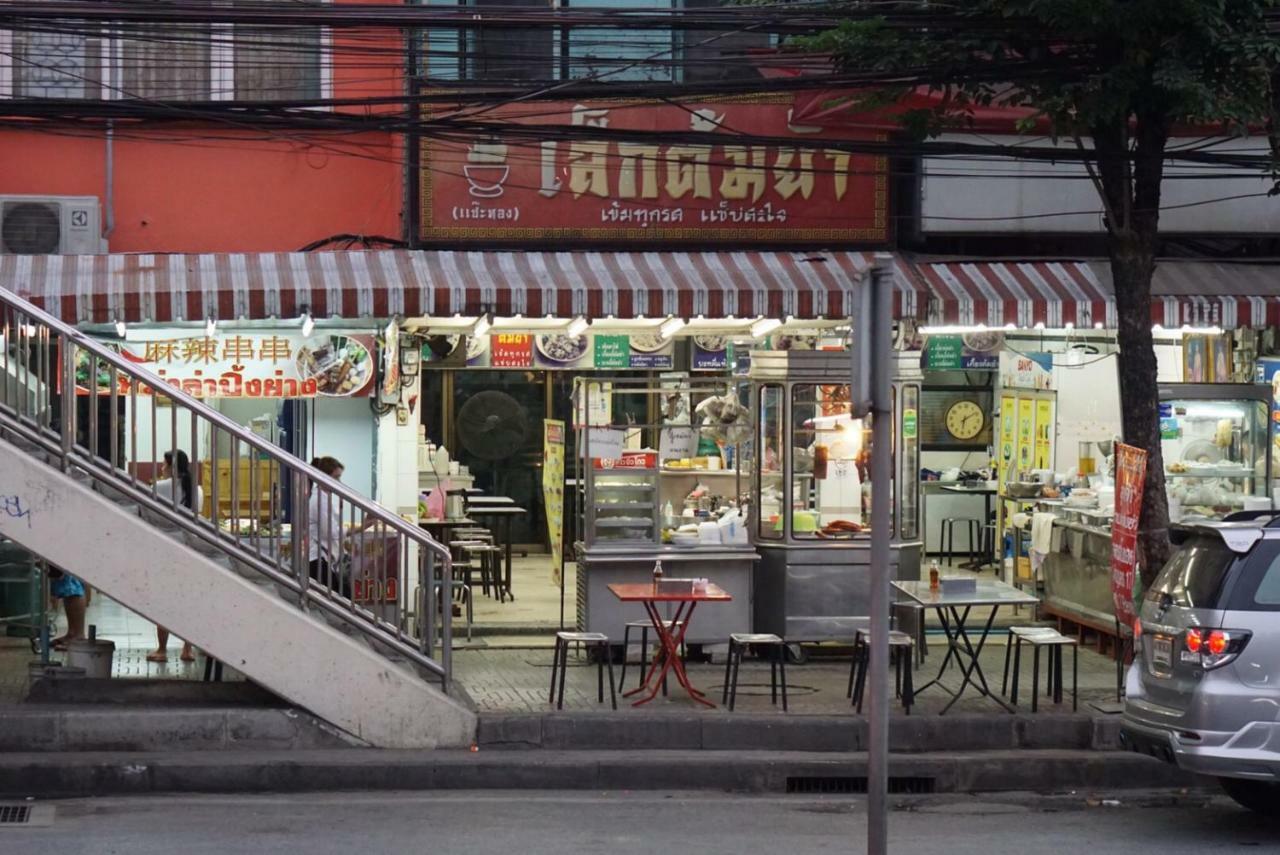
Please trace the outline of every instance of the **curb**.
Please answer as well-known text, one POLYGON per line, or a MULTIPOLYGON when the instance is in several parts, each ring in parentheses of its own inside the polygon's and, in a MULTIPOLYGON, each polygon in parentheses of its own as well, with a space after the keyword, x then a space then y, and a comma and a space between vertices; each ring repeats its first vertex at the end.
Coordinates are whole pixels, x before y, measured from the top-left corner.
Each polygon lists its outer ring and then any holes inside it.
MULTIPOLYGON (((683 751, 400 752, 402 751, 244 751, 108 754, 102 753, 0 754, 0 796, 64 797, 177 793, 215 793, 490 789, 727 791, 768 793, 865 792, 866 758, 865 753, 768 752, 703 752, 694 757, 683 751)), ((1056 792, 1081 790, 1151 789, 1197 785, 1196 777, 1149 758, 1119 752, 1017 751, 892 755, 890 759, 891 791, 901 793, 961 793, 1015 791, 1056 792)))
MULTIPOLYGON (((822 752, 855 752, 868 750, 867 719, 857 716, 715 714, 573 713, 552 712, 529 714, 480 714, 476 743, 483 749, 599 750, 606 749, 762 750, 822 752)), ((893 716, 890 721, 890 751, 905 753, 1026 749, 1118 750, 1119 717, 1053 714, 1035 715, 1019 714, 1003 716, 893 716)))

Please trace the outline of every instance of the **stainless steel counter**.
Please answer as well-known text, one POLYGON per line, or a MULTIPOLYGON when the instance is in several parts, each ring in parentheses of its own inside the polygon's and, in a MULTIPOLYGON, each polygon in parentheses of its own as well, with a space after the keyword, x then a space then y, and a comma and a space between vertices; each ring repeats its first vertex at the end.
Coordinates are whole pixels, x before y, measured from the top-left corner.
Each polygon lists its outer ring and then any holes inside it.
POLYGON ((1045 603, 1059 613, 1084 619, 1101 627, 1109 627, 1115 622, 1111 591, 1111 533, 1109 528, 1058 519, 1054 525, 1052 549, 1045 559, 1041 572, 1045 590, 1045 603))

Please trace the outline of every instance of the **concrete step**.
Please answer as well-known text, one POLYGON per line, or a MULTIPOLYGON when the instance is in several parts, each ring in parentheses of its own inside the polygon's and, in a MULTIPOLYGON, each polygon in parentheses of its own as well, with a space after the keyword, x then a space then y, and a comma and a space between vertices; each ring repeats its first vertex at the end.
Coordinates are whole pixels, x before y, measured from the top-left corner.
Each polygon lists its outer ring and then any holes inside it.
MULTIPOLYGON (((852 714, 844 716, 719 713, 553 712, 529 714, 481 713, 476 740, 481 749, 607 750, 628 749, 734 750, 739 749, 832 752, 862 751, 867 747, 867 719, 852 714)), ((890 750, 904 752, 1008 750, 1014 749, 1119 750, 1119 718, 1114 716, 1021 713, 1014 715, 893 716, 890 722, 890 750)))
POLYGON ((249 707, 243 706, 188 708, 105 704, 73 706, 44 703, 0 708, 0 759, 10 752, 42 752, 47 757, 56 753, 96 751, 127 752, 155 751, 202 752, 226 750, 349 748, 363 744, 309 714, 289 707, 249 707))
MULTIPOLYGON (((370 790, 511 789, 605 790, 707 790, 770 793, 856 792, 865 787, 867 755, 860 753, 722 751, 691 754, 685 751, 556 752, 272 750, 207 752, 45 753, 0 754, 0 796, 46 797, 191 792, 300 792, 370 790)), ((1152 759, 1120 752, 1015 750, 891 755, 890 785, 895 791, 949 793, 1017 791, 1052 792, 1197 786, 1203 781, 1152 759)))

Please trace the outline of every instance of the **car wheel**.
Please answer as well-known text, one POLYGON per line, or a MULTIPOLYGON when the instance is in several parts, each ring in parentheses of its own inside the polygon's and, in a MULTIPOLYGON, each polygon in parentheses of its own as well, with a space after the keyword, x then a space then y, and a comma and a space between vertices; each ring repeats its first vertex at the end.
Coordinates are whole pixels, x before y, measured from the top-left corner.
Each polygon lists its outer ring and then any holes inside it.
POLYGON ((1271 782, 1228 778, 1219 778, 1220 782, 1226 794, 1243 807, 1255 812, 1268 815, 1274 815, 1278 804, 1280 804, 1280 784, 1271 782))

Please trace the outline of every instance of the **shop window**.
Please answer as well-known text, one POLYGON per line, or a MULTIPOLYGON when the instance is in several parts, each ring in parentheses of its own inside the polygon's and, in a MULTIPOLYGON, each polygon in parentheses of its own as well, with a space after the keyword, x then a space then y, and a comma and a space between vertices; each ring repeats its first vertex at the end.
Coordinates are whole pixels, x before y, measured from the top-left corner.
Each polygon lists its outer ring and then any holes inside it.
POLYGON ((782 386, 768 385, 761 388, 757 418, 759 437, 758 447, 762 450, 757 461, 758 467, 760 506, 756 513, 759 537, 766 539, 779 539, 783 538, 782 511, 786 501, 785 490, 784 459, 786 436, 783 414, 784 393, 782 386))

